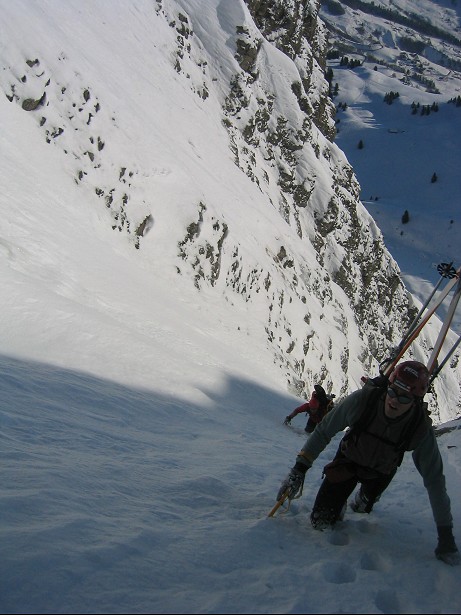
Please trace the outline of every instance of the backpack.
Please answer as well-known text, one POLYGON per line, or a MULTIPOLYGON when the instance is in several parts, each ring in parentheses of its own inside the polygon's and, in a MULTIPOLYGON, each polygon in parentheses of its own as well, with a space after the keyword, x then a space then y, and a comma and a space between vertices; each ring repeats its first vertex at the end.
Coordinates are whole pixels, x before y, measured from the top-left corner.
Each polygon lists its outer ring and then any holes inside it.
MULTIPOLYGON (((370 391, 364 410, 358 419, 349 429, 343 439, 355 438, 359 438, 361 433, 365 432, 374 419, 378 411, 378 400, 384 393, 387 389, 389 383, 387 376, 381 375, 371 379, 364 379, 365 384, 364 387, 369 387, 370 391)), ((432 422, 429 416, 428 404, 420 400, 417 404, 417 411, 413 413, 413 417, 407 424, 401 434, 397 443, 393 443, 395 450, 399 452, 400 458, 399 465, 401 464, 406 450, 415 434, 420 428, 423 422, 430 426, 432 422)))
POLYGON ((326 414, 333 408, 335 395, 333 394, 327 395, 324 389, 321 385, 317 384, 313 386, 317 397, 316 398, 319 402, 319 407, 317 411, 313 413, 319 420, 323 419, 326 414))
POLYGON ((316 395, 316 397, 319 402, 320 406, 320 408, 326 407, 328 403, 328 400, 327 395, 324 389, 321 385, 315 383, 314 388, 316 395))

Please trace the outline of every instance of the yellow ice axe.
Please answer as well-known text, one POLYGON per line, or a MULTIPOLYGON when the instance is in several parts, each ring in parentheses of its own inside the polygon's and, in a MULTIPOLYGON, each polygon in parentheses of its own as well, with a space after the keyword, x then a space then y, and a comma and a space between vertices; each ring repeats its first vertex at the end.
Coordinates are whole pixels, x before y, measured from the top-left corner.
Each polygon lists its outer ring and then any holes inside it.
POLYGON ((273 517, 276 511, 282 506, 285 501, 289 496, 290 491, 289 487, 284 493, 282 496, 276 503, 270 512, 269 511, 268 517, 273 517))

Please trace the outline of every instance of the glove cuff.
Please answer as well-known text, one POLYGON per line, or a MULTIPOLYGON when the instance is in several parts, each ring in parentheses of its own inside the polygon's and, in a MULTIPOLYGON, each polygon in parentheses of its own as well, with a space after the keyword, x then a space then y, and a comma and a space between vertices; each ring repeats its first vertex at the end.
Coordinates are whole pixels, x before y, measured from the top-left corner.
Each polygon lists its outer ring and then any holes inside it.
POLYGON ((312 464, 312 463, 305 455, 303 451, 300 451, 300 452, 296 458, 296 462, 293 468, 294 469, 300 472, 304 476, 309 469, 311 468, 312 464))
POLYGON ((306 473, 308 469, 305 465, 298 462, 296 462, 292 469, 303 476, 305 476, 306 473))
POLYGON ((296 466, 301 466, 303 473, 304 473, 309 469, 310 469, 312 465, 312 461, 311 461, 303 450, 301 450, 298 454, 296 458, 296 466))

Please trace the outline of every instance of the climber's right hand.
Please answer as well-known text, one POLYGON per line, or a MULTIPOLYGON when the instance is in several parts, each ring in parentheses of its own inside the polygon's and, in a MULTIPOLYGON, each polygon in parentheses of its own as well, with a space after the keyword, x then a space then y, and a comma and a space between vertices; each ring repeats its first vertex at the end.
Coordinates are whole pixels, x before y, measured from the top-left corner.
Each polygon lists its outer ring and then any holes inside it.
POLYGON ((287 476, 282 483, 277 495, 277 501, 284 499, 284 496, 291 500, 300 497, 305 477, 305 472, 298 468, 293 467, 290 472, 287 476))

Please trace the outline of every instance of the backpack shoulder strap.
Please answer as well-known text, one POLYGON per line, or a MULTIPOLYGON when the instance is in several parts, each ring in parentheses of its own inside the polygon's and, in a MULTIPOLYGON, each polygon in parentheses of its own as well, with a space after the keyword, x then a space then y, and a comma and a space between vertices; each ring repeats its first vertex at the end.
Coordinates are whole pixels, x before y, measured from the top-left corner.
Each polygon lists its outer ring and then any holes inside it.
POLYGON ((416 410, 413 417, 408 423, 400 438, 397 448, 404 451, 406 450, 414 436, 420 429, 425 431, 432 426, 432 420, 430 416, 430 413, 427 402, 420 401, 416 406, 416 410))
POLYGON ((365 383, 363 389, 368 392, 363 404, 363 410, 357 421, 351 426, 355 433, 359 433, 365 429, 370 424, 377 412, 377 404, 375 403, 382 394, 386 390, 388 382, 387 378, 380 376, 372 379, 368 379, 365 383))

